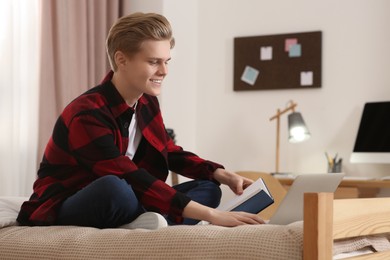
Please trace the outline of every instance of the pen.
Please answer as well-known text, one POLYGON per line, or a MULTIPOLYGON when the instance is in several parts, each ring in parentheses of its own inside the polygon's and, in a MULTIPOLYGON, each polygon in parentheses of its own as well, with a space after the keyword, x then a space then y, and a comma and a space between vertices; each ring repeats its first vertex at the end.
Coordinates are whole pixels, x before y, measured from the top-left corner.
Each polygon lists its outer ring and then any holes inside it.
POLYGON ((337 152, 333 160, 333 163, 336 164, 337 162, 338 153, 337 152))
POLYGON ((333 168, 334 161, 333 160, 328 154, 329 153, 325 152, 325 155, 328 161, 329 167, 332 168, 333 168))

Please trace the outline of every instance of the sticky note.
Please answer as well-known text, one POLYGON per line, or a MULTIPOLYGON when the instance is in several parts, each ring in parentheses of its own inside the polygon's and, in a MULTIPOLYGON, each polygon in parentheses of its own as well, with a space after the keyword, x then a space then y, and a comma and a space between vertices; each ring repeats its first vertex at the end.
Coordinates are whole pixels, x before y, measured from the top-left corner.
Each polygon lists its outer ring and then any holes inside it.
POLYGON ((300 75, 301 86, 309 86, 313 85, 313 72, 311 71, 302 71, 300 75))
POLYGON ((272 60, 272 54, 273 50, 272 46, 264 46, 266 47, 261 47, 260 50, 260 60, 272 60))
POLYGON ((289 39, 285 39, 285 51, 288 52, 289 52, 291 45, 294 45, 298 43, 298 40, 295 38, 287 38, 289 39))
POLYGON ((250 66, 246 66, 243 73, 241 77, 241 80, 251 85, 254 85, 256 81, 259 74, 259 70, 256 69, 250 66))
POLYGON ((295 45, 291 45, 290 48, 289 53, 289 57, 300 57, 301 55, 301 44, 293 44, 295 45))

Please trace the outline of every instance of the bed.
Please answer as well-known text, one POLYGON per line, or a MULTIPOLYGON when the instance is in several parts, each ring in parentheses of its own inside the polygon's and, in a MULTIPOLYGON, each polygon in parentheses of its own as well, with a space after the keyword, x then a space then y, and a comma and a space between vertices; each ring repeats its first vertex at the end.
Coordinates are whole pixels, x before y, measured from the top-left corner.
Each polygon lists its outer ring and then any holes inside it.
POLYGON ((304 197, 304 238, 303 259, 332 259, 332 257, 344 254, 359 255, 356 259, 390 259, 390 198, 371 198, 347 199, 333 200, 334 193, 307 193, 304 197))
POLYGON ((157 230, 149 231, 141 229, 132 230, 120 229, 100 229, 84 227, 66 226, 32 227, 18 226, 15 220, 20 205, 25 198, 16 197, 0 197, 0 259, 268 259, 329 259, 359 254, 365 254, 356 259, 390 259, 390 198, 333 200, 333 194, 325 193, 305 194, 305 217, 304 221, 295 222, 285 226, 271 225, 243 226, 228 228, 209 225, 187 226, 173 226, 157 230))

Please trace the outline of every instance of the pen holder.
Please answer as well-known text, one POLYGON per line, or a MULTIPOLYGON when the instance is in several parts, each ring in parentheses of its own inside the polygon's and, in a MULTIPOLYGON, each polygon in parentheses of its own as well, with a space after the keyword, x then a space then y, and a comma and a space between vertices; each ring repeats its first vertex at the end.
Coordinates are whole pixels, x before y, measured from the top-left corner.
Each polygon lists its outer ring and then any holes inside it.
POLYGON ((341 173, 342 171, 342 162, 341 160, 332 164, 328 163, 328 173, 341 173))

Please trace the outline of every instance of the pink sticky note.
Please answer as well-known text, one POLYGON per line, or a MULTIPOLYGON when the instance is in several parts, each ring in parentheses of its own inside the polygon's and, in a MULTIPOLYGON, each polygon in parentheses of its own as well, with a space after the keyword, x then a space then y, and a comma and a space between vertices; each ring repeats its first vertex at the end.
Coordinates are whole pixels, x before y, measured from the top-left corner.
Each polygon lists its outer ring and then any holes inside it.
POLYGON ((296 45, 298 42, 299 41, 295 38, 287 38, 289 39, 285 39, 285 51, 288 52, 289 52, 290 48, 292 45, 296 45))

